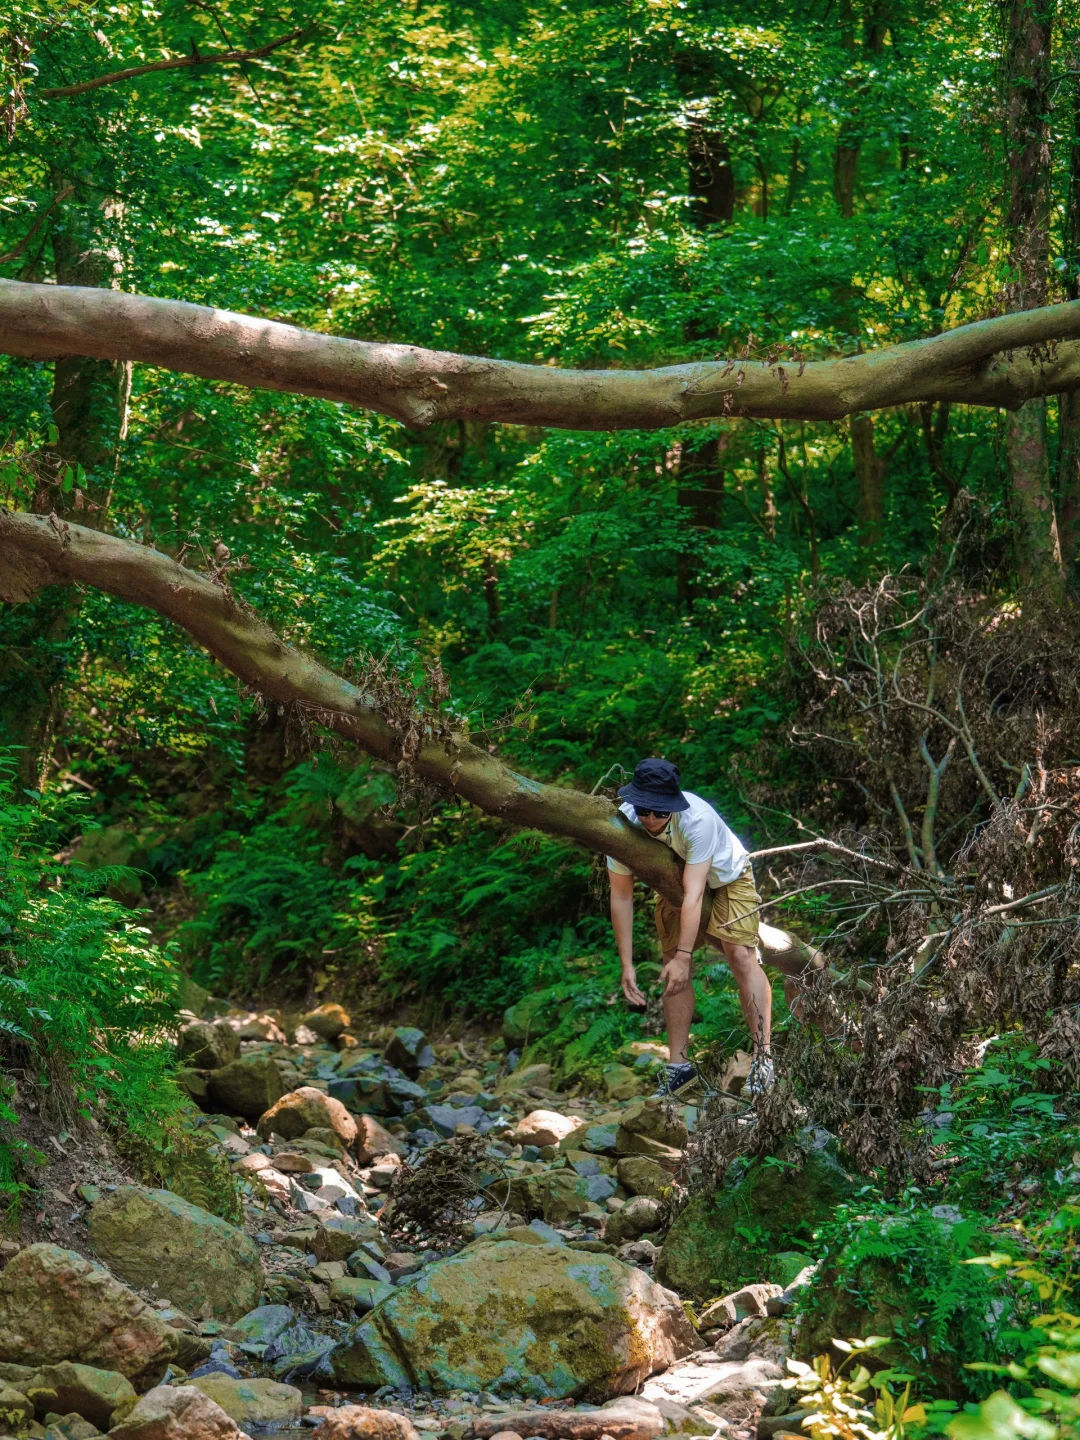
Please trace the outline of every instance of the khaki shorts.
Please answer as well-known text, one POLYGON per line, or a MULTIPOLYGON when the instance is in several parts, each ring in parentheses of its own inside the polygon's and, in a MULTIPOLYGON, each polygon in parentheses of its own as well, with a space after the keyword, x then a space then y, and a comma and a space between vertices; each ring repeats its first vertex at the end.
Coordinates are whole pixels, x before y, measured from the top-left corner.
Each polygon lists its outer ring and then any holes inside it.
MULTIPOLYGON (((742 873, 731 883, 713 890, 706 888, 703 898, 701 919, 694 949, 710 943, 718 949, 721 941, 755 948, 758 944, 760 898, 755 887, 752 867, 748 864, 742 873)), ((657 895, 654 913, 656 928, 663 952, 674 950, 678 947, 681 918, 680 909, 657 895)))

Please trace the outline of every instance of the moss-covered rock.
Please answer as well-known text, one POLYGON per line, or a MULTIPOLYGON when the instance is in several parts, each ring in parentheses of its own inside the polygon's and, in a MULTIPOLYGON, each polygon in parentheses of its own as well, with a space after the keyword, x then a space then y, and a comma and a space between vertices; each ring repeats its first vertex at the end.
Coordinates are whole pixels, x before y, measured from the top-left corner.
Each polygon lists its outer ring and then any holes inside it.
POLYGON ((234 1030, 223 1020, 210 1020, 199 1019, 190 1022, 180 1030, 177 1040, 177 1054, 180 1061, 188 1067, 206 1070, 219 1068, 237 1059, 240 1054, 240 1042, 234 1030))
POLYGON ((186 1381, 216 1404, 243 1430, 286 1429, 299 1425, 303 1407, 302 1392, 295 1387, 265 1378, 236 1379, 223 1374, 211 1374, 186 1381))
POLYGON ((968 1363, 1001 1361, 999 1329, 1003 1321, 1001 1291, 985 1268, 964 1263, 973 1256, 998 1247, 975 1220, 966 1220, 950 1207, 855 1216, 845 1211, 823 1234, 825 1254, 801 1305, 797 1350, 806 1360, 827 1351, 833 1338, 893 1336, 891 1343, 866 1359, 871 1367, 886 1365, 914 1371, 925 1378, 930 1391, 955 1399, 977 1398, 995 1387, 995 1380, 963 1368, 968 1363))
POLYGON ((26 1393, 40 1416, 53 1412, 65 1415, 74 1412, 104 1431, 125 1418, 135 1406, 137 1399, 136 1391, 127 1378, 120 1373, 69 1362, 42 1367, 36 1374, 26 1393))
POLYGON ((71 1360, 121 1373, 137 1385, 154 1383, 177 1355, 178 1334, 139 1297, 107 1271, 72 1251, 50 1244, 37 1244, 20 1251, 0 1273, 0 1360, 35 1367, 71 1360))
POLYGON ((646 1156, 629 1156, 619 1160, 617 1166, 618 1182, 633 1196, 645 1196, 655 1199, 663 1199, 672 1186, 672 1176, 658 1161, 646 1156))
POLYGON ((714 1194, 696 1196, 676 1218, 665 1240, 657 1262, 657 1278, 687 1298, 703 1301, 762 1278, 774 1253, 808 1246, 815 1231, 852 1192, 854 1183, 838 1159, 830 1139, 819 1131, 805 1134, 785 1159, 790 1163, 744 1162, 732 1167, 723 1185, 714 1194))
POLYGON ((545 1171, 530 1175, 515 1177, 511 1184, 509 1199, 510 1209, 528 1218, 541 1218, 552 1225, 564 1225, 585 1213, 599 1213, 597 1204, 590 1198, 589 1178, 579 1176, 571 1169, 545 1171))
POLYGON ((677 1298, 657 1285, 645 1273, 604 1254, 583 1254, 563 1246, 479 1241, 449 1259, 428 1266, 417 1281, 380 1304, 331 1355, 337 1382, 374 1390, 385 1383, 406 1384, 424 1389, 509 1392, 531 1396, 579 1396, 595 1402, 631 1392, 649 1375, 689 1353, 698 1342, 677 1298))
POLYGON ((271 1058, 264 1054, 247 1054, 210 1072, 207 1085, 209 1099, 225 1113, 256 1120, 282 1097, 284 1090, 278 1069, 271 1058))
POLYGON ((257 1245, 241 1229, 168 1191, 126 1186, 117 1189, 91 1209, 89 1225, 91 1244, 112 1270, 132 1285, 148 1288, 156 1285, 158 1293, 192 1314, 229 1320, 241 1317, 258 1305, 263 1285, 263 1274, 257 1245))
POLYGON ((22 1436, 28 1433, 31 1423, 34 1419, 34 1405, 26 1395, 9 1385, 0 1382, 0 1436, 22 1436))

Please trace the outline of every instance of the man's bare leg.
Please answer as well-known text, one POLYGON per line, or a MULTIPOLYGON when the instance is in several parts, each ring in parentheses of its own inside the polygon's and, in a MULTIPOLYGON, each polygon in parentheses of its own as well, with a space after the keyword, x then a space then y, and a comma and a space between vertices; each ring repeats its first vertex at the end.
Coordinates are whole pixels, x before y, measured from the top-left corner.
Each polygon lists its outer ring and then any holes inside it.
MULTIPOLYGON (((668 1037, 669 1063, 673 1065, 687 1063, 687 1048, 696 1002, 696 996, 692 980, 684 990, 674 995, 663 995, 662 1003, 668 1037)), ((673 959, 676 952, 672 950, 663 953, 663 959, 665 966, 673 959)))
POLYGON ((754 1053, 768 1055, 770 1050, 772 994, 770 983, 754 948, 722 941, 722 948, 737 985, 743 1013, 753 1041, 754 1053))

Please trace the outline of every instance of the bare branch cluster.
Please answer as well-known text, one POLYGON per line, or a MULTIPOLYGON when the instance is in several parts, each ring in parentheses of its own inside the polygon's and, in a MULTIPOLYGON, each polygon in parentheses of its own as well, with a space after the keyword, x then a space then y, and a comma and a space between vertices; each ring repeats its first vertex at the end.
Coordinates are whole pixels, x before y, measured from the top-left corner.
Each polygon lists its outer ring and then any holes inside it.
POLYGON ((805 811, 815 805, 831 844, 776 848, 774 855, 802 862, 770 877, 794 906, 814 906, 830 928, 818 937, 834 967, 806 977, 797 1013, 816 1024, 791 1030, 780 1055, 781 1082, 769 1097, 738 1113, 718 1102, 691 1149, 697 1180, 708 1180, 738 1156, 775 1152, 797 1127, 820 1125, 839 1136, 848 1155, 867 1172, 882 1167, 893 1179, 930 1172, 934 1132, 924 1123, 925 1089, 953 1081, 977 1059, 978 1036, 1021 1030, 1043 1054, 1057 1060, 1057 1084, 1073 1088, 1080 1082, 1080 750, 1080 651, 1074 614, 988 599, 952 581, 936 588, 892 575, 871 588, 846 588, 826 598, 810 639, 793 658, 802 706, 793 736, 812 765, 812 779, 795 802, 805 811))

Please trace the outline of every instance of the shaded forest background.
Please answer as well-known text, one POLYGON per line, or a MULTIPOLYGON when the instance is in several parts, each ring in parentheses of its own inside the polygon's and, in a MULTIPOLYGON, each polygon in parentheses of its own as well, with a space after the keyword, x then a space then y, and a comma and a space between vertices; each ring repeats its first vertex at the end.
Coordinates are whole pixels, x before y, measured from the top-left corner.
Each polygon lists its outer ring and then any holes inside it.
MULTIPOLYGON (((295 5, 17 5, 4 46, 6 145, 0 152, 0 265, 6 278, 116 287, 278 318, 345 335, 583 368, 649 366, 727 354, 809 359, 921 337, 984 315, 1076 296, 1080 190, 1080 30, 1049 0, 1026 3, 730 3, 295 5), (168 57, 192 63, 119 79, 168 57)), ((753 846, 849 831, 942 876, 998 803, 1071 760, 1073 655, 1057 629, 1074 579, 1080 524, 1080 448, 1075 397, 1030 402, 1017 416, 946 403, 905 407, 834 423, 722 420, 661 431, 590 435, 454 422, 419 432, 348 407, 97 361, 32 362, 0 358, 0 498, 151 543, 220 575, 288 637, 340 667, 380 664, 412 684, 436 658, 452 679, 452 710, 527 774, 587 790, 613 787, 641 754, 668 754, 753 846)), ((400 796, 391 772, 326 746, 294 716, 268 710, 161 619, 98 594, 53 592, 0 612, 0 735, 9 749, 9 804, 47 795, 46 875, 93 871, 215 992, 303 997, 352 992, 489 1016, 533 991, 549 992, 574 1065, 598 1063, 644 1023, 611 1003, 617 969, 597 867, 574 847, 421 794, 400 796)), ((839 894, 812 872, 809 890, 772 914, 868 960, 893 940, 882 911, 852 939, 839 894)), ((738 1038, 737 1006, 717 966, 703 1031, 738 1038)), ((793 880, 765 866, 771 893, 793 880)))

